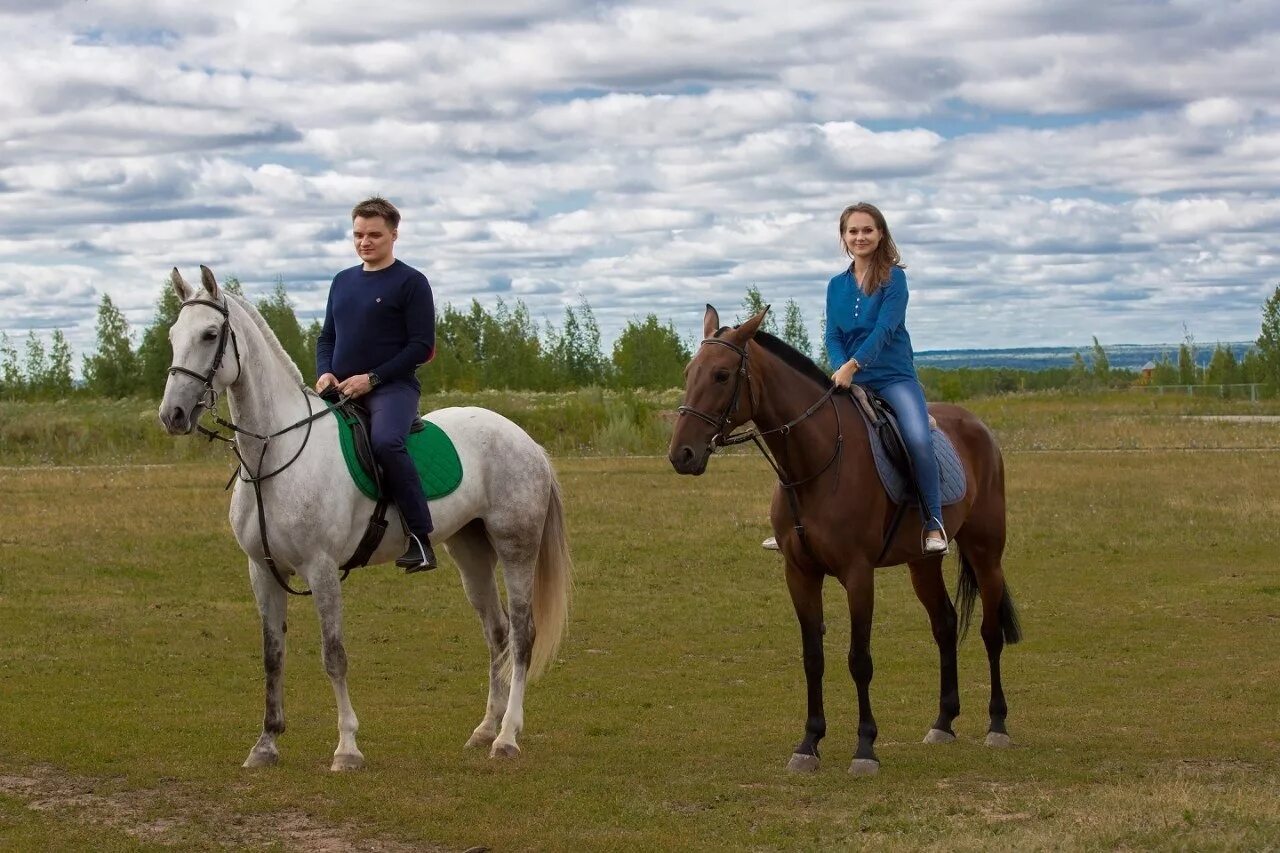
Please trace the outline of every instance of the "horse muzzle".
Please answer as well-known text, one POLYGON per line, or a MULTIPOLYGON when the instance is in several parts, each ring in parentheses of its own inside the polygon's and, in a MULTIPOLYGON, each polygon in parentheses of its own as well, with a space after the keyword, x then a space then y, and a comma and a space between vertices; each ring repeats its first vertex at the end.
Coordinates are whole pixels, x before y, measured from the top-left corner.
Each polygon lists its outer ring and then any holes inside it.
POLYGON ((700 452, 690 445, 682 444, 671 448, 668 458, 676 472, 680 474, 697 476, 703 474, 707 467, 713 448, 710 444, 704 446, 700 452))
POLYGON ((198 404, 190 411, 180 406, 169 406, 162 404, 158 414, 161 423, 169 435, 189 435, 194 429, 204 408, 198 404))

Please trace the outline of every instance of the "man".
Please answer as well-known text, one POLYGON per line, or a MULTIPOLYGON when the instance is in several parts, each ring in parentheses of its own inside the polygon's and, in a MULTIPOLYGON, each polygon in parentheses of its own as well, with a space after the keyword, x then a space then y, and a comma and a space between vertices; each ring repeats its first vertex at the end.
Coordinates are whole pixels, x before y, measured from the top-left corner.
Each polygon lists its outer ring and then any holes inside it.
POLYGON ((436 568, 437 562, 429 538, 433 528, 428 505, 415 467, 404 443, 417 414, 421 390, 414 371, 434 356, 435 318, 432 291, 424 274, 393 257, 400 213, 388 200, 375 196, 359 203, 352 212, 354 246, 363 264, 343 270, 334 277, 329 294, 324 324, 317 342, 317 393, 334 386, 344 395, 359 399, 370 413, 372 450, 383 471, 383 488, 400 510, 408 536, 408 550, 395 562, 409 573, 436 568))

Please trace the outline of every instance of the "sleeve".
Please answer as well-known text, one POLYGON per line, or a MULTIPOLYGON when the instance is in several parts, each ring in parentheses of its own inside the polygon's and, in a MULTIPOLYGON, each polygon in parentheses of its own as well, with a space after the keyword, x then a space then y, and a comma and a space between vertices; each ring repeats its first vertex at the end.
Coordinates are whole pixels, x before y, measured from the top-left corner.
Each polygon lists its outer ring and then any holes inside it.
POLYGON ((333 316, 333 286, 331 286, 326 305, 324 322, 316 343, 316 361, 317 377, 332 372, 332 358, 335 340, 335 328, 333 316))
POLYGON ((391 358, 373 369, 384 382, 411 377, 419 366, 433 359, 435 346, 435 316, 433 296, 428 280, 423 274, 415 270, 405 281, 405 319, 407 339, 406 345, 391 358))
POLYGON ((894 332, 904 324, 908 299, 908 292, 905 274, 900 267, 894 267, 889 281, 883 287, 883 299, 874 327, 853 356, 863 369, 873 364, 894 332))
POLYGON ((840 330, 839 319, 846 313, 841 303, 840 294, 837 282, 841 277, 837 276, 829 281, 827 289, 825 323, 825 341, 828 357, 828 362, 832 369, 836 369, 848 361, 849 355, 845 348, 843 335, 840 330))

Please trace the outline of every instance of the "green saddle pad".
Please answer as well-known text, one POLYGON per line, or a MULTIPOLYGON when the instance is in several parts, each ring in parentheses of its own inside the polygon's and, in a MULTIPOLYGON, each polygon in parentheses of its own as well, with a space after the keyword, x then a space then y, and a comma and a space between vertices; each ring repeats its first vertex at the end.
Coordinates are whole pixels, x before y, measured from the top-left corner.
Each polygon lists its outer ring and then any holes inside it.
MULTIPOLYGON (((457 489, 463 477, 462 466, 454 444, 445 432, 432 422, 424 421, 425 429, 410 433, 406 440, 406 447, 413 461, 428 500, 442 498, 457 489)), ((339 421, 340 442, 348 471, 361 492, 369 498, 377 500, 379 496, 372 473, 365 470, 358 459, 354 429, 356 418, 348 412, 329 406, 339 421)))

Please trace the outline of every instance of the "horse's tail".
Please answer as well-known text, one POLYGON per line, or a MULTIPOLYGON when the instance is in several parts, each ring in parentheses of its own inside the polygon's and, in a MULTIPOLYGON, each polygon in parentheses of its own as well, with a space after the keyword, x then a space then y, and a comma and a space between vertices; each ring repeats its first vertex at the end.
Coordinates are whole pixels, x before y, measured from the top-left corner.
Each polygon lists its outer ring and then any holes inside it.
POLYGON ((560 486, 552 468, 550 497, 535 569, 533 596, 534 641, 529 672, 531 680, 545 671, 555 657, 567 626, 572 588, 572 561, 568 546, 560 486))
MULTIPOLYGON (((972 564, 961 549, 959 557, 960 569, 955 600, 959 621, 959 637, 962 641, 967 633, 970 624, 975 602, 979 592, 977 577, 972 564)), ((1022 638, 1021 627, 1015 604, 1007 583, 1004 583, 998 613, 999 622, 1003 633, 1005 643, 1010 645, 1018 643, 1022 638)))

